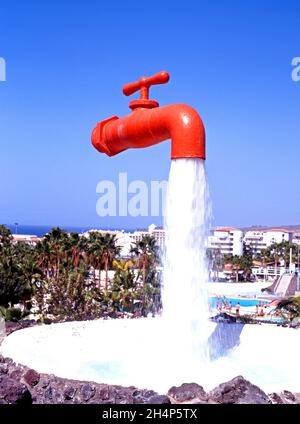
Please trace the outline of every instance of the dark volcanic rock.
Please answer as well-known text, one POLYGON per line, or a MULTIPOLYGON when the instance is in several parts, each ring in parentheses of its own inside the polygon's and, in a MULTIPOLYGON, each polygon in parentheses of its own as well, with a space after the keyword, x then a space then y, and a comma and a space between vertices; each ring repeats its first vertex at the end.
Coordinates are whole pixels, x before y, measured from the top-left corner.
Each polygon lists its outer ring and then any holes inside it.
POLYGON ((283 392, 279 393, 273 393, 269 395, 269 397, 273 404, 300 404, 300 396, 296 394, 294 394, 288 391, 284 390, 283 392))
POLYGON ((195 383, 185 383, 178 387, 173 386, 168 392, 168 395, 172 403, 207 403, 208 397, 202 386, 195 383))
POLYGON ((284 398, 290 401, 294 402, 296 399, 293 393, 289 392, 291 391, 284 390, 283 392, 283 396, 286 397, 284 398))
POLYGON ((10 404, 32 404, 32 398, 31 394, 26 386, 26 385, 14 380, 7 376, 2 376, 0 379, 0 398, 10 404))
POLYGON ((229 381, 218 386, 209 393, 209 398, 218 403, 229 404, 266 404, 271 403, 267 395, 258 387, 246 380, 242 376, 238 376, 233 379, 229 381))
POLYGON ((275 393, 273 393, 269 395, 269 399, 270 399, 272 403, 277 404, 282 404, 284 403, 282 399, 279 394, 275 393))
POLYGON ((44 398, 46 402, 48 402, 50 401, 50 404, 53 399, 53 397, 52 388, 50 384, 49 388, 48 386, 44 393, 44 398))
POLYGON ((220 313, 210 318, 211 321, 219 323, 236 323, 237 320, 235 316, 232 316, 228 314, 225 312, 220 312, 220 313))
POLYGON ((86 402, 90 400, 95 394, 95 388, 93 385, 89 384, 84 384, 81 388, 80 392, 84 401, 86 402))
POLYGON ((9 369, 8 364, 4 363, 0 363, 0 375, 5 374, 7 374, 9 369))
POLYGON ((137 389, 134 387, 129 387, 115 386, 114 391, 114 393, 115 403, 120 404, 127 404, 140 403, 144 403, 143 401, 139 402, 138 400, 139 398, 137 397, 134 399, 133 393, 135 393, 137 389))
POLYGON ((220 385, 207 394, 202 387, 195 383, 185 383, 178 387, 173 387, 169 390, 167 395, 161 395, 152 390, 140 389, 132 386, 126 387, 114 385, 100 384, 93 382, 71 380, 58 377, 54 375, 40 374, 34 370, 22 365, 14 363, 12 359, 0 356, 0 404, 90 404, 172 404, 227 403, 260 404, 266 403, 281 404, 300 404, 300 393, 292 393, 286 390, 279 393, 273 393, 268 396, 259 388, 240 376, 236 377, 232 380, 220 385))
POLYGON ((156 403, 170 403, 168 396, 162 396, 151 390, 140 390, 135 387, 126 387, 65 379, 52 375, 40 374, 35 371, 24 366, 15 364, 11 359, 0 357, 0 363, 3 370, 7 372, 0 377, 3 382, 1 389, 1 394, 0 399, 1 403, 21 403, 27 399, 28 393, 33 404, 80 404, 84 403, 91 404, 111 404, 156 403), (3 380, 5 378, 9 380, 3 380))
POLYGON ((76 388, 75 388, 71 386, 66 386, 65 390, 64 391, 64 397, 66 400, 70 400, 74 398, 76 392, 76 388))
POLYGON ((132 399, 132 403, 135 404, 169 404, 171 403, 169 397, 165 395, 160 395, 155 392, 151 390, 137 390, 135 389, 130 395, 130 399, 132 399))
POLYGON ((23 378, 28 385, 32 387, 39 383, 40 378, 40 374, 35 371, 36 370, 30 369, 24 374, 23 378))
POLYGON ((168 396, 164 395, 154 395, 147 399, 146 399, 145 403, 148 404, 170 404, 171 402, 168 396))
POLYGON ((100 401, 104 401, 104 402, 110 399, 111 397, 111 393, 110 386, 106 385, 100 385, 100 386, 97 393, 100 401))
POLYGON ((31 327, 37 325, 36 321, 32 320, 23 320, 21 321, 16 322, 12 321, 7 321, 5 322, 5 326, 6 334, 8 335, 18 330, 31 327))
POLYGON ((20 381, 22 377, 22 370, 21 368, 13 367, 9 373, 9 377, 14 380, 20 381))
POLYGON ((50 378, 47 376, 43 376, 45 377, 40 378, 40 386, 44 389, 48 387, 50 383, 50 378))

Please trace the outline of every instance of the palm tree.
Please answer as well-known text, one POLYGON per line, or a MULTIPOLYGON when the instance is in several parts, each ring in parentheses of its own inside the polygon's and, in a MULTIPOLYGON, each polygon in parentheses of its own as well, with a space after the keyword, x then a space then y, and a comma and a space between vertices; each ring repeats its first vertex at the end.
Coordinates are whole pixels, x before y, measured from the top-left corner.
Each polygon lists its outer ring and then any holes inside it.
POLYGON ((103 247, 102 255, 102 261, 104 266, 105 274, 105 290, 109 289, 108 288, 108 269, 112 264, 113 259, 119 254, 120 249, 116 245, 115 235, 112 235, 108 233, 102 235, 102 249, 103 247))
POLYGON ((239 280, 239 271, 243 271, 243 276, 244 280, 248 281, 250 274, 251 276, 252 260, 252 256, 247 253, 245 253, 245 254, 241 256, 233 255, 224 255, 223 261, 224 265, 228 264, 232 265, 232 270, 235 271, 236 282, 240 281, 239 280))
POLYGON ((285 318, 289 317, 290 320, 293 321, 293 319, 300 317, 300 296, 294 296, 280 300, 276 307, 276 310, 280 312, 283 317, 285 318))
POLYGON ((292 259, 295 263, 297 260, 297 252, 298 246, 294 243, 289 243, 288 241, 284 241, 280 243, 274 243, 267 248, 262 250, 260 254, 257 256, 260 258, 264 256, 265 256, 268 260, 276 262, 276 260, 283 259, 286 265, 287 263, 288 265, 290 258, 290 249, 292 249, 292 259))
POLYGON ((135 254, 139 260, 139 268, 142 269, 142 285, 144 286, 145 284, 147 273, 149 270, 150 266, 159 263, 159 259, 158 248, 156 241, 154 237, 150 235, 144 235, 141 240, 137 241, 131 249, 131 253, 135 254))
POLYGON ((41 279, 41 271, 37 265, 36 259, 34 255, 34 248, 24 243, 12 244, 10 235, 1 228, 0 230, 1 234, 0 251, 0 305, 4 306, 5 308, 10 307, 17 303, 23 303, 24 306, 31 298, 33 291, 35 281, 41 279))
POLYGON ((35 247, 35 254, 37 258, 37 262, 38 266, 42 269, 44 277, 48 278, 50 277, 51 261, 51 250, 50 245, 48 240, 44 239, 43 239, 37 243, 35 247))
POLYGON ((101 275, 102 263, 103 247, 101 234, 98 232, 94 231, 89 233, 89 237, 88 241, 87 246, 88 259, 90 264, 93 268, 94 272, 94 282, 95 280, 96 276, 95 272, 97 268, 99 273, 98 280, 98 288, 101 289, 101 275))
POLYGON ((45 240, 48 241, 50 250, 51 251, 50 256, 54 274, 57 280, 59 279, 60 269, 63 260, 66 256, 67 244, 68 236, 67 232, 63 230, 58 227, 54 227, 49 233, 45 235, 45 240))
POLYGON ((4 225, 0 225, 0 245, 6 245, 11 243, 12 239, 12 234, 10 230, 6 227, 4 225))
POLYGON ((34 248, 25 243, 19 243, 14 247, 16 251, 17 265, 19 270, 19 274, 23 282, 22 296, 20 300, 23 302, 24 306, 29 305, 29 310, 31 306, 31 297, 34 291, 37 282, 41 282, 43 273, 42 269, 38 265, 34 252, 34 248))
POLYGON ((123 289, 126 290, 134 289, 136 286, 136 278, 133 271, 134 261, 125 261, 121 259, 122 260, 113 260, 113 267, 115 271, 114 278, 113 282, 123 289))
POLYGON ((113 263, 113 267, 115 271, 112 287, 112 291, 114 303, 118 300, 119 305, 128 310, 132 310, 133 309, 136 287, 137 289, 137 279, 133 271, 134 261, 114 260, 113 263))
MULTIPOLYGON (((99 275, 98 284, 99 290, 101 287, 101 270, 104 269, 105 271, 105 290, 109 289, 108 288, 108 270, 112 265, 113 260, 119 253, 120 249, 116 245, 115 235, 107 233, 103 234, 95 231, 89 233, 89 237, 87 249, 90 264, 94 269, 98 268, 99 275)), ((95 273, 94 276, 95 279, 95 273)))
POLYGON ((72 232, 69 236, 69 251, 71 255, 72 267, 73 265, 74 270, 77 270, 80 264, 80 262, 84 257, 85 253, 87 249, 87 240, 86 238, 81 236, 77 233, 76 232, 72 232))
POLYGON ((213 272, 213 280, 219 281, 219 272, 222 271, 223 267, 223 260, 222 255, 220 249, 214 249, 208 248, 206 252, 207 254, 207 258, 209 262, 209 266, 210 270, 213 272))

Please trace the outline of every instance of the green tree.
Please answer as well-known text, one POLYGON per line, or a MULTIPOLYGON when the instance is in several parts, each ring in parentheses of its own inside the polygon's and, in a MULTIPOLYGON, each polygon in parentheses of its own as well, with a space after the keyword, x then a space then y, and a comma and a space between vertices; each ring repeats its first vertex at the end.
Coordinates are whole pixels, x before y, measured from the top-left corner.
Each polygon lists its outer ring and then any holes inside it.
POLYGON ((25 243, 13 243, 13 239, 9 230, 2 226, 0 226, 0 305, 6 308, 12 308, 14 304, 22 303, 25 309, 30 307, 29 303, 33 294, 35 281, 41 278, 41 270, 37 265, 35 260, 33 248, 25 243))
POLYGON ((262 250, 260 254, 257 255, 257 259, 266 262, 273 262, 277 265, 280 260, 283 260, 286 267, 290 260, 290 250, 292 250, 292 261, 296 263, 297 261, 298 249, 298 245, 293 243, 289 243, 288 241, 284 241, 280 243, 274 243, 267 248, 262 250))
POLYGON ((58 227, 54 227, 49 233, 44 236, 45 242, 48 242, 49 246, 50 256, 50 262, 52 271, 52 275, 58 280, 63 262, 66 257, 68 244, 67 243, 68 237, 68 233, 58 227))
POLYGON ((300 318, 300 296, 293 296, 291 297, 285 298, 281 300, 280 301, 277 306, 276 309, 285 319, 290 319, 290 321, 292 321, 296 318, 300 318))
POLYGON ((223 257, 221 253, 220 249, 207 248, 207 257, 209 265, 209 269, 212 270, 214 276, 213 279, 218 281, 219 277, 219 272, 223 270, 223 257))
POLYGON ((116 242, 115 235, 112 235, 108 233, 104 234, 103 234, 101 239, 102 241, 102 262, 105 272, 105 290, 109 289, 108 288, 108 269, 112 266, 113 260, 119 253, 120 249, 116 246, 116 242))
POLYGON ((142 285, 144 286, 150 269, 158 264, 159 264, 159 250, 156 241, 154 237, 150 235, 145 235, 138 241, 134 244, 136 245, 131 248, 131 252, 138 258, 138 266, 142 273, 142 285))
POLYGON ((251 255, 247 252, 244 253, 244 254, 240 256, 236 255, 224 255, 223 262, 223 266, 227 264, 228 264, 232 265, 234 272, 235 270, 236 281, 240 280, 239 279, 239 271, 242 271, 242 276, 243 280, 247 281, 250 279, 253 260, 251 255))
MULTIPOLYGON (((13 238, 12 235, 11 231, 6 227, 4 225, 0 225, 0 249, 11 244, 13 238)), ((1 253, 1 249, 0 251, 1 253)))
POLYGON ((113 265, 115 272, 111 289, 112 296, 111 297, 112 301, 117 305, 118 309, 127 310, 125 311, 131 312, 133 311, 134 301, 136 297, 137 281, 137 275, 135 275, 133 267, 134 267, 134 261, 114 260, 113 265))

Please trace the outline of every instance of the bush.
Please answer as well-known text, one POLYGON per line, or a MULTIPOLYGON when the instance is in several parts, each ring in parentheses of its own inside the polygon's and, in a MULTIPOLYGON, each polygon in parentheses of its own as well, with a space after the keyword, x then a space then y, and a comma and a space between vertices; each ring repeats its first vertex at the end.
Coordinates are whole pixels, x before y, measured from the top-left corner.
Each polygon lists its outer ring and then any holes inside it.
POLYGON ((19 321, 22 317, 22 313, 21 309, 12 307, 13 308, 8 308, 0 307, 0 316, 4 318, 7 321, 19 321))
POLYGON ((6 312, 6 308, 2 306, 0 306, 0 318, 4 318, 5 320, 6 312))

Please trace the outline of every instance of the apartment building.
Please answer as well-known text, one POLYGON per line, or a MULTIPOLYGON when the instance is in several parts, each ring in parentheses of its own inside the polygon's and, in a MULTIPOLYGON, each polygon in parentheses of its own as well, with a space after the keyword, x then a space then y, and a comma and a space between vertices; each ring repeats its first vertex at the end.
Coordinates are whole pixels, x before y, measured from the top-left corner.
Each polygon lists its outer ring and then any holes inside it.
POLYGON ((294 243, 298 245, 300 245, 300 232, 294 232, 293 234, 292 243, 294 243))
POLYGON ((162 227, 158 227, 154 224, 151 224, 148 229, 142 230, 137 230, 132 233, 128 233, 123 230, 122 231, 118 230, 91 230, 83 234, 88 237, 90 232, 94 231, 103 234, 110 234, 115 236, 116 246, 120 247, 120 254, 122 257, 126 257, 130 255, 131 247, 133 247, 135 243, 141 240, 144 236, 149 235, 154 237, 160 249, 163 250, 165 246, 165 231, 162 227))
POLYGON ((15 234, 12 234, 13 241, 14 245, 16 243, 25 243, 34 246, 38 243, 37 242, 41 240, 41 238, 36 236, 36 235, 15 234))
POLYGON ((216 250, 223 255, 228 254, 240 256, 243 254, 243 233, 241 230, 233 228, 218 228, 213 230, 212 234, 208 238, 208 248, 216 250))
POLYGON ((151 224, 148 228, 148 230, 138 230, 133 233, 129 234, 133 242, 135 242, 139 241, 146 235, 150 235, 154 237, 159 248, 163 251, 165 247, 165 230, 161 227, 156 226, 155 224, 151 224))
POLYGON ((254 256, 260 253, 264 249, 275 243, 280 243, 284 241, 291 242, 293 238, 293 234, 291 231, 284 229, 271 229, 269 230, 254 230, 246 231, 244 235, 244 241, 245 245, 254 256))

